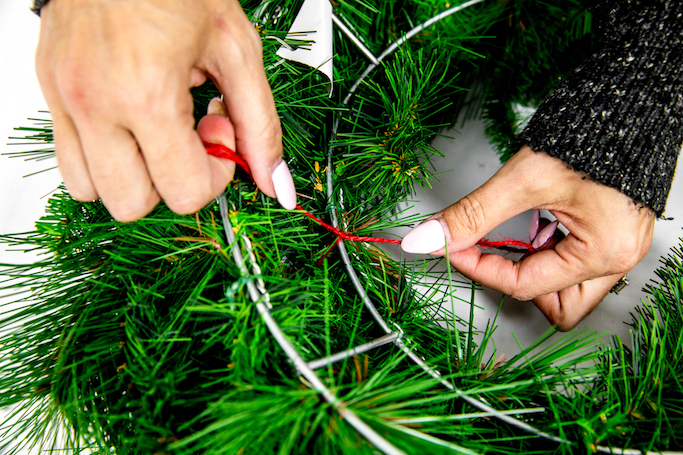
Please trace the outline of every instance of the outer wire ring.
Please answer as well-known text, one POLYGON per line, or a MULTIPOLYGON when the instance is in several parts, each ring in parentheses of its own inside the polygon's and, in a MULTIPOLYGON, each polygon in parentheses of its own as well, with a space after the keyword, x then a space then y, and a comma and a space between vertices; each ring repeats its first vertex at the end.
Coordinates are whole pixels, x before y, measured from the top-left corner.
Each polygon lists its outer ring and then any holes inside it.
MULTIPOLYGON (((462 399, 474 407, 486 412, 491 412, 499 419, 515 427, 552 441, 564 444, 571 444, 571 442, 541 431, 511 416, 503 414, 482 401, 466 395, 456 388, 451 382, 441 378, 440 373, 424 362, 414 351, 407 347, 403 341, 397 340, 395 344, 412 360, 426 372, 447 388, 461 395, 462 399)), ((343 262, 357 292, 364 303, 365 308, 370 312, 378 324, 387 334, 392 332, 370 299, 352 264, 343 240, 338 242, 338 248, 343 262)), ((445 10, 412 29, 385 49, 376 60, 379 63, 394 52, 411 37, 439 21, 467 8, 482 2, 484 0, 470 0, 455 7, 445 10)), ((334 201, 333 156, 334 147, 331 142, 328 147, 328 162, 326 176, 328 204, 330 208, 332 224, 335 228, 339 228, 339 222, 337 208, 334 201)), ((342 104, 347 107, 357 89, 363 81, 378 65, 373 61, 365 69, 361 75, 351 87, 342 104)), ((339 127, 339 117, 336 116, 333 125, 332 136, 336 137, 339 127)))

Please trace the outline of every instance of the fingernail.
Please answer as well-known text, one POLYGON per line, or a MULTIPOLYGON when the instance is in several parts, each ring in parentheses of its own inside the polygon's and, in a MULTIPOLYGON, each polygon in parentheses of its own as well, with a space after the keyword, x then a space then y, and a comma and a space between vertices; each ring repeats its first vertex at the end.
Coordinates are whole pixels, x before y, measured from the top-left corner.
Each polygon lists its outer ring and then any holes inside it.
POLYGON ((408 253, 425 254, 433 252, 438 250, 446 245, 445 234, 440 222, 437 220, 429 220, 419 225, 410 231, 403 239, 401 243, 401 247, 403 251, 408 253))
POLYGON ((207 110, 207 114, 212 115, 210 114, 215 114, 227 116, 227 111, 223 102, 220 98, 216 97, 211 100, 208 106, 207 110))
POLYGON ((282 207, 288 210, 295 210, 297 201, 295 186, 291 174, 287 165, 283 159, 275 168, 271 175, 272 180, 277 198, 282 207))
POLYGON ((536 209, 532 217, 530 225, 529 236, 530 241, 532 241, 536 238, 538 231, 540 219, 540 210, 536 209))
POLYGON ((554 221, 541 230, 533 241, 532 246, 535 249, 537 249, 544 245, 552 236, 555 232, 558 225, 558 221, 554 221))

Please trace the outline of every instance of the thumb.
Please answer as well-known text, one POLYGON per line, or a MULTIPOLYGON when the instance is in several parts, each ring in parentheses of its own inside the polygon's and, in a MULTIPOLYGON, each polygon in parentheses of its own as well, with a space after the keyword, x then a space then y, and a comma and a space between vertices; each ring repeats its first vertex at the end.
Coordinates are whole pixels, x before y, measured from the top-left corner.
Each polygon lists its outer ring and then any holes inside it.
POLYGON ((410 253, 444 255, 446 244, 449 251, 454 252, 466 249, 474 245, 488 233, 503 222, 524 211, 531 208, 513 189, 514 182, 510 182, 508 176, 498 173, 479 188, 449 207, 431 217, 408 233, 403 239, 401 245, 403 251, 410 253))

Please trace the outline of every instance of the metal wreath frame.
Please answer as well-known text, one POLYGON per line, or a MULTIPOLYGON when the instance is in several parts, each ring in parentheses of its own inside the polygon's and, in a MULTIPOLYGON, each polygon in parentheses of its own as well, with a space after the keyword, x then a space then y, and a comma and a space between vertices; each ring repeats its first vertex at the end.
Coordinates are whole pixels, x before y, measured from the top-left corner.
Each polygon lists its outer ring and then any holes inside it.
MULTIPOLYGON (((329 364, 389 343, 395 344, 406 356, 423 370, 464 401, 481 411, 478 415, 495 417, 511 425, 545 439, 560 443, 569 444, 566 440, 541 431, 515 418, 514 414, 546 411, 542 407, 522 410, 500 411, 493 408, 480 399, 473 398, 455 387, 451 382, 441 377, 440 373, 430 366, 408 346, 402 329, 396 324, 391 323, 398 330, 391 330, 370 299, 352 264, 343 240, 338 241, 338 248, 347 271, 365 307, 386 334, 378 339, 314 361, 306 362, 288 339, 270 313, 271 306, 269 295, 261 278, 261 272, 248 237, 241 234, 241 240, 247 255, 247 260, 242 254, 241 248, 228 216, 227 200, 224 194, 217 198, 226 237, 236 263, 246 281, 247 292, 269 330, 301 376, 331 404, 341 416, 376 448, 388 455, 405 455, 402 451, 381 436, 361 419, 327 388, 314 371, 329 364)), ((414 35, 449 16, 485 0, 470 0, 446 10, 415 27, 385 49, 379 56, 375 56, 335 14, 332 18, 334 23, 359 49, 371 62, 352 86, 343 101, 344 106, 348 105, 363 80, 389 56, 414 35)), ((328 203, 331 208, 332 226, 339 227, 337 207, 334 202, 334 182, 332 173, 333 151, 334 147, 330 144, 328 148, 328 164, 326 174, 328 203)), ((475 453, 452 443, 447 443, 451 448, 467 453, 475 453)), ((416 431, 415 436, 432 441, 438 439, 416 431)), ((340 117, 336 117, 333 126, 333 136, 337 135, 340 117)))
MULTIPOLYGON (((241 248, 228 217, 227 199, 224 193, 217 199, 226 236, 235 261, 246 282, 248 293, 269 330, 301 376, 305 378, 309 386, 319 391, 328 403, 334 407, 340 416, 344 419, 376 448, 388 455, 406 455, 371 428, 330 391, 313 370, 392 342, 410 359, 423 370, 464 401, 483 412, 469 414, 469 417, 495 417, 511 425, 545 439, 562 444, 574 443, 541 431, 513 417, 525 413, 545 412, 543 407, 520 410, 500 411, 493 408, 480 399, 473 398, 458 389, 406 345, 404 333, 398 325, 393 323, 397 330, 391 330, 370 299, 352 264, 343 240, 338 241, 338 247, 347 272, 366 308, 386 334, 372 341, 314 361, 306 362, 291 343, 270 313, 270 298, 261 276, 261 270, 253 253, 251 242, 247 236, 242 235, 241 239, 248 258, 248 264, 241 252, 241 248)), ((332 20, 371 62, 352 86, 341 104, 347 106, 364 79, 390 55, 409 39, 426 28, 451 15, 485 0, 469 0, 436 15, 412 29, 385 49, 379 56, 375 56, 334 13, 332 20)), ((332 143, 328 147, 328 164, 326 174, 328 203, 331 208, 332 226, 339 228, 337 207, 334 202, 333 157, 333 147, 332 143)), ((624 455, 643 455, 642 450, 597 446, 597 452, 624 455)), ((474 454, 474 452, 454 444, 438 440, 459 452, 474 454)), ((429 441, 437 441, 434 437, 415 431, 410 431, 414 436, 429 441)), ((255 13, 257 18, 265 11, 268 0, 264 0, 255 13)), ((339 119, 336 115, 333 126, 333 137, 338 133, 339 119)), ((646 455, 654 455, 658 452, 648 451, 646 455)), ((275 37, 265 37, 276 39, 284 45, 290 47, 275 37)), ((678 455, 683 452, 668 452, 678 455)))

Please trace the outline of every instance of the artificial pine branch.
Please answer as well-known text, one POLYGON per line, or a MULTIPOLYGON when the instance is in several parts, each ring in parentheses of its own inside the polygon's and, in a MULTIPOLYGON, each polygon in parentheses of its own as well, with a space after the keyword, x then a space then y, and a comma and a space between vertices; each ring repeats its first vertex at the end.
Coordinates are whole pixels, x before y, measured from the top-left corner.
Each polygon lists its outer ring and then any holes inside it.
MULTIPOLYGON (((1 237, 3 244, 43 253, 35 265, 3 265, 2 292, 16 295, 0 319, 0 407, 13 406, 13 418, 0 427, 0 449, 31 447, 57 452, 60 442, 71 453, 85 452, 126 454, 375 453, 374 449, 297 375, 246 296, 246 281, 230 256, 217 207, 213 203, 193 216, 178 216, 161 204, 144 220, 127 224, 114 222, 100 203, 80 203, 61 190, 50 199, 46 214, 33 232, 1 237)), ((667 259, 660 274, 661 283, 650 288, 651 302, 634 316, 632 349, 617 343, 602 347, 597 333, 548 334, 509 361, 486 353, 496 321, 479 333, 471 322, 452 315, 452 288, 473 286, 453 273, 436 272, 434 261, 396 262, 376 247, 362 243, 347 243, 355 265, 381 315, 401 327, 412 348, 459 389, 453 393, 405 359, 405 354, 390 345, 320 369, 319 376, 353 412, 406 453, 506 453, 590 450, 606 447, 653 449, 679 448, 682 421, 681 320, 682 270, 680 249, 667 259), (472 396, 572 444, 545 441, 480 412, 460 399, 472 396)), ((329 146, 334 151, 335 192, 343 203, 343 228, 362 234, 416 221, 393 209, 419 185, 430 186, 430 161, 440 155, 429 143, 465 106, 465 89, 477 81, 480 95, 471 97, 493 117, 495 100, 507 111, 516 103, 539 100, 564 68, 567 54, 579 58, 576 44, 590 38, 590 15, 579 1, 553 7, 539 0, 490 1, 462 11, 411 39, 365 81, 351 106, 343 107, 342 98, 366 66, 365 58, 342 33, 335 32, 335 93, 329 98, 322 78, 315 70, 282 60, 275 54, 290 24, 301 2, 287 0, 269 5, 258 26, 264 45, 264 63, 282 121, 285 155, 308 210, 323 218, 329 212, 325 174, 329 146), (341 119, 337 136, 329 134, 335 116, 341 119), (544 41, 540 27, 559 39, 544 41), (510 92, 510 75, 517 77, 510 92), (545 15, 555 19, 541 25, 545 15)), ((284 212, 261 194, 245 175, 238 174, 227 192, 232 227, 251 240, 273 306, 272 315, 307 361, 375 339, 383 333, 365 311, 335 251, 319 267, 317 263, 336 239, 301 214, 284 212)), ((335 13, 376 53, 411 28, 450 6, 437 1, 381 1, 371 5, 360 1, 335 2, 335 13)), ((28 141, 48 146, 22 156, 41 159, 51 155, 52 132, 48 122, 24 131, 28 141)), ((209 83, 193 91, 197 118, 217 90, 209 83)), ((501 123, 497 143, 509 142, 515 121, 501 123)), ((249 15, 262 6, 260 0, 243 3, 249 15)))

